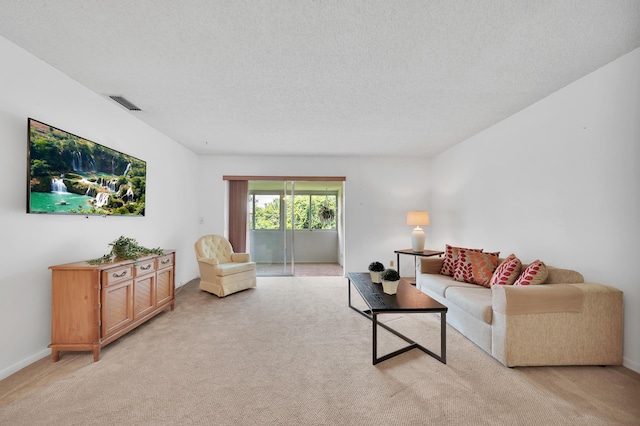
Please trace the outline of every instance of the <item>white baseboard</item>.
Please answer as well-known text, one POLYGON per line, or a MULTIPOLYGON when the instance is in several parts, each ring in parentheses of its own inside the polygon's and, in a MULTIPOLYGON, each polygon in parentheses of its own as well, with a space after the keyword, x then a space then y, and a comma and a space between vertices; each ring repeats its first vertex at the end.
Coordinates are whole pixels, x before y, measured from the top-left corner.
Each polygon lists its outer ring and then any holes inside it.
POLYGON ((638 373, 640 373, 640 363, 636 362, 633 361, 627 358, 623 358, 623 366, 638 373))
POLYGON ((51 349, 47 348, 31 356, 26 358, 19 362, 11 366, 0 371, 0 380, 4 379, 24 368, 33 363, 41 359, 51 355, 51 349))

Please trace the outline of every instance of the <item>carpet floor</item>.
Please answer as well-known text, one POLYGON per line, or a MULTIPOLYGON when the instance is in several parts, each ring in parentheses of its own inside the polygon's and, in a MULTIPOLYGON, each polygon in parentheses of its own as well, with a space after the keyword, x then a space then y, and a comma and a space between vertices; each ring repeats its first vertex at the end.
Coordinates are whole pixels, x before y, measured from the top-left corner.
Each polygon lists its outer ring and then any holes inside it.
MULTIPOLYGON (((568 425, 640 425, 640 375, 622 367, 558 367, 506 368, 450 327, 447 329, 447 365, 415 349, 374 366, 371 362, 371 322, 347 307, 347 279, 340 277, 260 277, 256 288, 221 298, 198 290, 196 280, 182 287, 177 296, 175 312, 167 311, 102 349, 100 361, 93 363, 91 354, 62 352, 58 364, 44 358, 0 382, 0 425, 88 424, 151 425, 568 425)), ((388 315, 385 320, 436 353, 439 349, 439 318, 432 314, 388 315)), ((378 334, 381 354, 403 346, 404 342, 381 329, 378 334)))

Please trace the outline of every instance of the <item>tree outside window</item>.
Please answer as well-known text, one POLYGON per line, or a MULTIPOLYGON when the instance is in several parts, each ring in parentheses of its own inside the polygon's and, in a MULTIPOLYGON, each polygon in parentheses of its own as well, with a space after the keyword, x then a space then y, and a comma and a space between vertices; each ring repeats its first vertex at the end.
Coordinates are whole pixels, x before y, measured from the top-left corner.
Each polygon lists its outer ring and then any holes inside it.
POLYGON ((291 229, 292 214, 291 210, 292 206, 295 220, 295 230, 335 230, 337 226, 337 193, 325 194, 301 193, 295 195, 293 205, 288 198, 286 203, 279 202, 283 194, 264 194, 252 193, 250 197, 250 225, 252 230, 273 230, 281 229, 282 217, 285 216, 286 229, 291 229), (320 215, 323 210, 332 212, 332 215, 320 215), (283 212, 285 203, 287 212, 283 212))
POLYGON ((255 230, 276 230, 281 229, 280 222, 281 213, 280 208, 280 194, 250 194, 250 229, 255 230))

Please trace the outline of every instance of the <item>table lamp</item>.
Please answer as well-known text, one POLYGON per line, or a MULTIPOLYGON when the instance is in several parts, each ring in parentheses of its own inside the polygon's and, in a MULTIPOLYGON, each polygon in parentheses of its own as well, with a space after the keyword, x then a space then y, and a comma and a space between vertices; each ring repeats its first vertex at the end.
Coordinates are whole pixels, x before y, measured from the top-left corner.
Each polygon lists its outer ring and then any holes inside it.
POLYGON ((407 213, 406 225, 417 226, 413 229, 412 236, 412 250, 415 252, 423 252, 425 244, 425 236, 424 232, 419 226, 429 226, 430 223, 428 211, 411 211, 407 213))

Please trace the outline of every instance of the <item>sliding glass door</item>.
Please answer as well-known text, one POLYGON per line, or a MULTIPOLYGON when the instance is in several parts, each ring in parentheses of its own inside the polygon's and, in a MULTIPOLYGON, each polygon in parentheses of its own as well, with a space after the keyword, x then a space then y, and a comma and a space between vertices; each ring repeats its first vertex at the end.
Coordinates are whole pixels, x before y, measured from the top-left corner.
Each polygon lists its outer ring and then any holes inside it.
POLYGON ((265 276, 271 275, 278 276, 290 276, 294 275, 295 260, 294 245, 295 238, 293 234, 295 227, 295 217, 291 204, 295 197, 295 183, 291 181, 262 181, 253 184, 249 194, 249 208, 250 250, 252 259, 258 264, 259 274, 265 276))
POLYGON ((260 180, 250 180, 248 188, 249 204, 249 250, 253 259, 257 264, 258 276, 290 276, 296 274, 296 269, 300 269, 299 274, 308 274, 310 270, 319 271, 314 265, 331 264, 338 266, 342 265, 341 230, 342 181, 304 181, 282 180, 278 181, 260 180))

